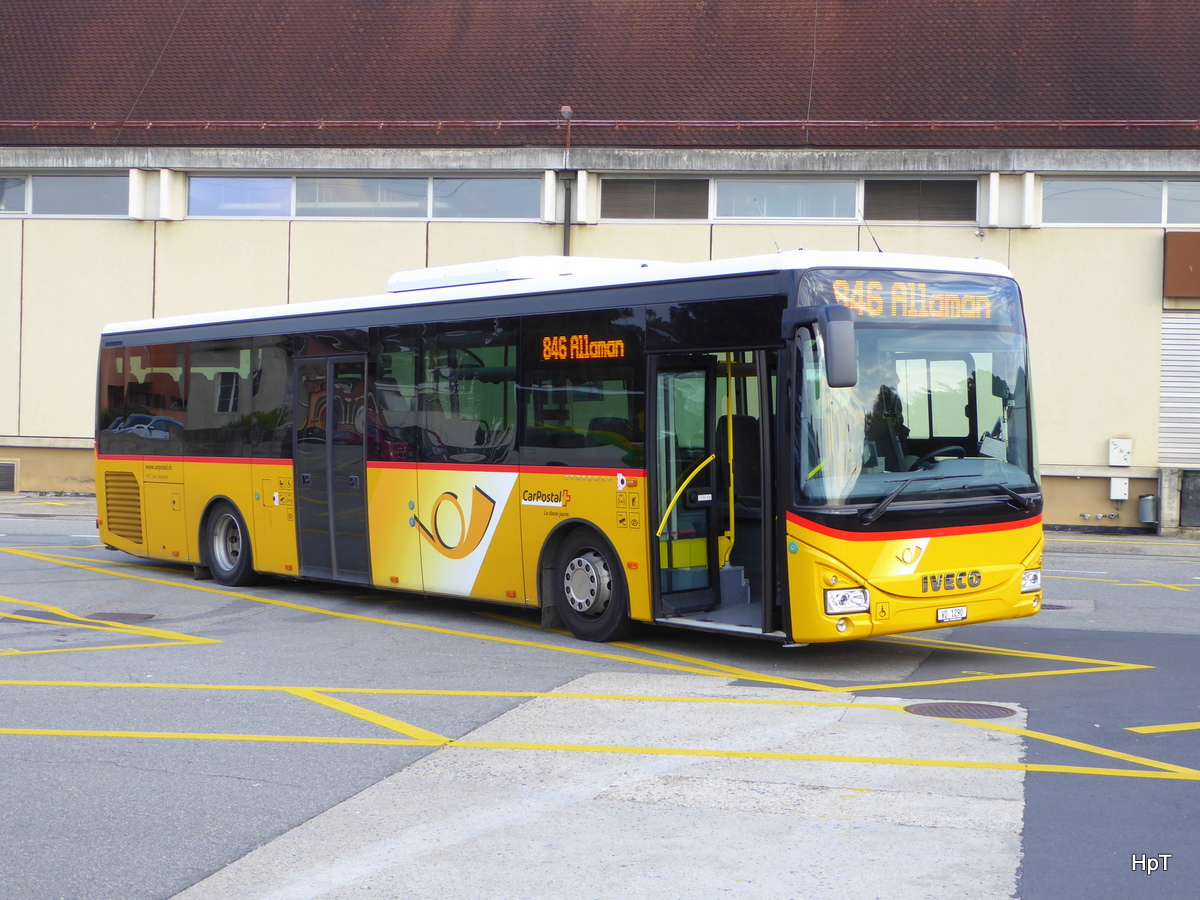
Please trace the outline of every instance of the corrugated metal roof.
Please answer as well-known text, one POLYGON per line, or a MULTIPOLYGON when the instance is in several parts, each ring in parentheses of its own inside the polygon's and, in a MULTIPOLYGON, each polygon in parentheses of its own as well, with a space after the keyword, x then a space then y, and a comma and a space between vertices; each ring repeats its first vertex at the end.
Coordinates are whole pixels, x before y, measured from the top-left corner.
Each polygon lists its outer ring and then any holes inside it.
POLYGON ((988 0, 415 0, 5 0, 0 11, 0 144, 73 145, 478 146, 557 145, 566 140, 558 109, 571 105, 575 145, 672 146, 1199 147, 1200 17, 1189 0, 988 0))

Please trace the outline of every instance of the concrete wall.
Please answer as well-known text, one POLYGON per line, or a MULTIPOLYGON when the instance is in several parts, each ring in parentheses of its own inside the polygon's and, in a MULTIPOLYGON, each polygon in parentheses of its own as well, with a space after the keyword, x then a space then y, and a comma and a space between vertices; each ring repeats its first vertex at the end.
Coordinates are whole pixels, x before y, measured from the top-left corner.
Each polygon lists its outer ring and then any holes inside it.
POLYGON ((0 407, 0 421, 12 419, 11 405, 16 401, 20 436, 60 438, 89 436, 95 401, 96 361, 100 329, 108 322, 149 317, 153 309, 155 264, 153 223, 93 220, 29 220, 23 221, 20 294, 0 299, 0 308, 19 307, 21 341, 19 391, 6 392, 0 407))

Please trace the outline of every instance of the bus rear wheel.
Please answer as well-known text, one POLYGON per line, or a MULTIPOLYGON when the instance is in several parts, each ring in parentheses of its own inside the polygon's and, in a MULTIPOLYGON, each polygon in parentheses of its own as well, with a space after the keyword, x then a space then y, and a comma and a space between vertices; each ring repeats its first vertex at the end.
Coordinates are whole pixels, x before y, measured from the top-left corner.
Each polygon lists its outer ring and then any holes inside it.
POLYGON ((253 567, 249 536, 243 519, 235 507, 226 501, 214 506, 206 521, 204 538, 205 562, 217 583, 229 586, 244 586, 256 583, 259 579, 253 567))
POLYGON ((604 642, 618 639, 628 634, 632 626, 628 616, 628 595, 621 570, 615 566, 611 552, 589 532, 581 531, 569 536, 559 550, 553 578, 553 603, 564 623, 574 636, 582 640, 604 642))

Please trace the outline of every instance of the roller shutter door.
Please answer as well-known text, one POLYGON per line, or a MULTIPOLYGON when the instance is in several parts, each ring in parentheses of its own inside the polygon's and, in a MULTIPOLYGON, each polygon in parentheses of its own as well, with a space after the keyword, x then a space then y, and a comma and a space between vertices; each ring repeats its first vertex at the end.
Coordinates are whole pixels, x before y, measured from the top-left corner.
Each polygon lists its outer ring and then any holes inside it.
POLYGON ((1200 311, 1163 311, 1160 406, 1160 465, 1200 470, 1200 311))

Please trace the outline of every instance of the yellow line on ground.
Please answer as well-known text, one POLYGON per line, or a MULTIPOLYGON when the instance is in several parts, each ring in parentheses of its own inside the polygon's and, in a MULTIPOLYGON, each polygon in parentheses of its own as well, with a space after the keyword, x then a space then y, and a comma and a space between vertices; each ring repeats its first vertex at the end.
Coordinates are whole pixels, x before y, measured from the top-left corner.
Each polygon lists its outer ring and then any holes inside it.
MULTIPOLYGON (((1156 777, 1154 773, 1080 766, 1007 764, 983 761, 922 760, 873 757, 853 757, 825 754, 797 754, 773 751, 726 751, 680 748, 617 747, 527 742, 492 742, 458 741, 327 695, 334 693, 433 696, 507 697, 525 699, 574 700, 788 706, 903 711, 904 704, 843 702, 809 700, 572 693, 328 687, 315 688, 271 686, 2 680, 0 686, 95 687, 251 691, 288 694, 317 703, 406 736, 406 740, 270 735, 253 735, 53 729, 0 729, 0 734, 21 735, 323 743, 476 747, 483 749, 541 750, 727 757, 980 768, 1006 768, 1030 771, 1115 775, 1126 777, 1156 777)), ((1054 735, 983 720, 949 719, 943 720, 1045 742, 1168 773, 1183 780, 1200 780, 1200 770, 1166 763, 1054 735)), ((1200 727, 1200 723, 1176 726, 1149 726, 1130 730, 1147 733, 1200 727)))
POLYGON ((685 655, 649 648, 625 642, 616 642, 614 645, 639 652, 710 668, 714 670, 714 674, 731 675, 741 678, 761 681, 769 679, 772 683, 820 691, 840 691, 842 690, 813 682, 776 676, 768 676, 740 668, 723 664, 709 662, 685 655))
MULTIPOLYGON (((842 692, 841 688, 836 688, 813 682, 777 676, 770 676, 718 663, 710 662, 692 657, 642 646, 626 642, 613 641, 608 645, 648 655, 671 659, 692 664, 688 667, 669 667, 684 672, 705 674, 717 677, 726 677, 733 676, 758 682, 825 692, 842 692)), ((533 628, 540 628, 540 624, 516 618, 482 611, 479 615, 533 628)), ((618 657, 642 665, 655 665, 650 662, 622 657, 618 657)), ((554 633, 569 634, 565 629, 553 629, 554 633)))
POLYGON ((0 728, 0 735, 29 736, 112 738, 254 742, 389 746, 442 746, 445 740, 431 741, 395 738, 362 738, 306 736, 171 732, 103 731, 64 729, 34 729, 0 728))
MULTIPOLYGON (((714 676, 719 674, 707 669, 685 667, 575 647, 549 644, 463 631, 331 610, 190 583, 171 581, 123 572, 108 571, 99 567, 31 553, 21 555, 47 562, 85 570, 98 574, 248 600, 278 607, 342 618, 459 637, 466 637, 481 640, 622 662, 643 666, 714 676)), ((767 676, 754 676, 756 681, 801 686, 805 683, 767 676)), ((819 690, 839 690, 831 688, 812 687, 819 690)))
POLYGON ((604 694, 572 692, 491 691, 487 690, 375 688, 326 686, 230 685, 187 683, 74 681, 13 679, 0 679, 0 686, 64 687, 222 691, 334 694, 359 694, 374 695, 511 698, 520 699, 572 699, 683 703, 873 709, 902 711, 906 703, 872 703, 799 699, 754 698, 691 696, 604 694))
MULTIPOLYGON (((924 682, 901 682, 853 687, 825 685, 815 682, 756 673, 719 664, 696 661, 696 666, 664 663, 573 647, 533 642, 340 612, 189 583, 165 580, 123 572, 109 571, 94 565, 29 553, 29 557, 105 575, 239 598, 276 606, 325 615, 455 636, 471 638, 623 662, 636 665, 715 677, 737 677, 762 683, 825 692, 841 692, 875 690, 903 686, 952 684, 975 680, 1002 680, 1012 678, 1118 671, 1153 667, 996 648, 927 638, 873 639, 882 641, 941 649, 960 649, 972 652, 1031 659, 1078 662, 1097 667, 1089 668, 937 680, 924 682)), ((693 661, 689 658, 621 642, 621 647, 635 652, 693 661)), ((532 623, 515 620, 519 624, 535 627, 532 623)))
POLYGON ((88 618, 68 611, 60 607, 47 604, 4 596, 0 596, 0 603, 10 603, 39 609, 69 621, 47 620, 32 616, 24 616, 11 613, 0 612, 0 618, 7 618, 45 625, 59 626, 159 638, 167 640, 202 643, 220 643, 214 639, 201 638, 170 631, 128 623, 113 622, 88 618))
POLYGON ((1097 775, 1116 777, 1189 781, 1200 781, 1200 772, 1186 769, 1161 771, 987 761, 877 757, 764 751, 624 746, 461 740, 456 741, 407 739, 327 737, 315 736, 131 731, 101 731, 66 729, 34 729, 0 728, 0 735, 124 739, 186 740, 376 746, 403 746, 498 750, 541 751, 764 760, 883 765, 1097 775))
POLYGON ((287 689, 287 693, 322 705, 340 712, 412 738, 432 743, 445 743, 451 739, 410 724, 347 702, 331 697, 310 689, 287 689))
POLYGON ((1184 723, 1164 725, 1131 727, 1124 729, 1129 731, 1144 734, 1158 734, 1179 732, 1196 730, 1200 730, 1200 722, 1193 722, 1189 723, 1184 723))
POLYGON ((936 680, 916 681, 904 681, 882 684, 872 684, 840 687, 843 692, 857 692, 904 688, 960 684, 975 682, 995 681, 1027 678, 1128 671, 1154 667, 1133 665, 1117 665, 1089 668, 1052 670, 948 678, 936 680))
POLYGON ((533 750, 646 755, 823 762, 947 768, 981 769, 1076 774, 1191 781, 1200 781, 1200 771, 1155 771, 1005 762, 828 755, 771 751, 712 750, 705 749, 556 744, 460 740, 450 743, 447 748, 533 750))
POLYGON ((1150 666, 1095 659, 1004 648, 998 648, 940 639, 912 636, 893 638, 870 638, 871 641, 926 645, 935 649, 959 649, 976 653, 1060 662, 1070 662, 1110 666, 1128 666, 1132 668, 1155 668, 1150 666))
POLYGON ((1043 575, 1043 577, 1048 579, 1067 580, 1087 582, 1093 582, 1118 584, 1120 580, 1114 579, 1092 578, 1087 578, 1074 576, 1052 575, 1043 575))
POLYGON ((950 719, 952 721, 975 725, 982 729, 1012 734, 1043 741, 1097 755, 1152 768, 1192 776, 1200 779, 1200 770, 1153 760, 1054 735, 1006 725, 997 722, 978 720, 950 719))
POLYGON ((138 649, 150 649, 175 646, 190 646, 199 644, 222 643, 214 639, 190 639, 178 641, 166 641, 142 644, 103 645, 36 650, 0 650, 0 656, 21 656, 98 651, 138 649))
POLYGON ((1177 542, 1149 541, 1085 539, 1046 538, 1045 543, 1082 543, 1111 544, 1131 546, 1182 546, 1197 547, 1197 542, 1177 542))

